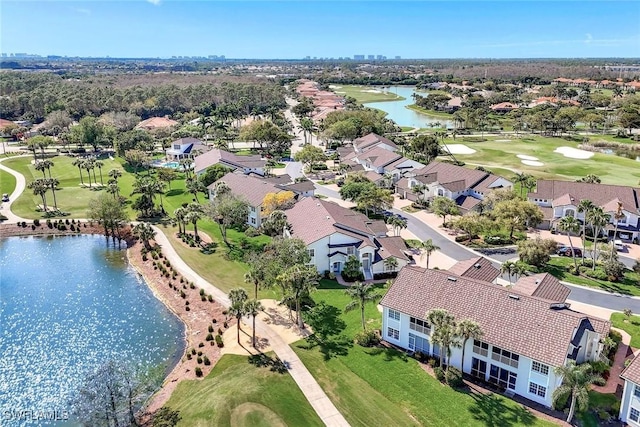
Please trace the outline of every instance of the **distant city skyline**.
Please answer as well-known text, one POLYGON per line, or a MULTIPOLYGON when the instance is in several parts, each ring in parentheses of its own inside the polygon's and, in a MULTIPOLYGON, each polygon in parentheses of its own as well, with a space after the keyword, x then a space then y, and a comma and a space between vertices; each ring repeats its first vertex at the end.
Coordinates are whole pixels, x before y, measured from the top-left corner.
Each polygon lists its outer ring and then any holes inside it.
POLYGON ((352 58, 356 55, 404 59, 457 58, 507 58, 640 57, 640 2, 622 1, 509 1, 487 2, 483 1, 341 2, 206 1, 146 0, 100 1, 19 1, 3 0, 0 18, 0 48, 4 53, 20 52, 44 56, 145 58, 198 57, 219 56, 262 59, 352 58))

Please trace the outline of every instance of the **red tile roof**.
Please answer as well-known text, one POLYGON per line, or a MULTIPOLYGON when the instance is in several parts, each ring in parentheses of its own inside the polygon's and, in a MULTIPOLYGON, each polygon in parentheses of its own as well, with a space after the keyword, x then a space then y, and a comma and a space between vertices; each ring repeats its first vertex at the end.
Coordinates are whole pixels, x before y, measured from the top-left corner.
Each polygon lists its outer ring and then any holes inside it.
POLYGON ((636 384, 640 385, 640 355, 633 358, 631 363, 621 372, 620 377, 626 380, 628 380, 636 384))
POLYGON ((552 306, 549 301, 524 294, 482 281, 453 276, 450 272, 409 267, 404 267, 381 301, 381 305, 423 320, 430 309, 447 309, 457 320, 472 319, 479 324, 484 334, 481 340, 551 366, 561 366, 567 358, 570 343, 581 326, 603 335, 607 333, 610 327, 609 322, 573 311, 565 307, 552 306))

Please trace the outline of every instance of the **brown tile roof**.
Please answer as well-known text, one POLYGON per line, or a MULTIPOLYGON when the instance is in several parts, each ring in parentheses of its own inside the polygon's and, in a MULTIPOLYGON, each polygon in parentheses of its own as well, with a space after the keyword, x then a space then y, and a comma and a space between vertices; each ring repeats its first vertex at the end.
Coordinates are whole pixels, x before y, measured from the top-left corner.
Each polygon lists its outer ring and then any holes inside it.
POLYGON ((458 181, 463 181, 464 188, 472 188, 482 180, 486 178, 489 173, 473 169, 470 169, 448 163, 435 161, 422 168, 417 170, 414 173, 419 176, 421 175, 426 176, 431 175, 429 183, 437 181, 441 184, 452 183, 458 181))
POLYGON ((381 147, 375 147, 357 156, 360 161, 368 161, 372 166, 377 167, 384 167, 403 157, 394 152, 385 149, 381 147))
POLYGON ((364 175, 367 179, 375 183, 376 182, 383 178, 383 175, 380 174, 374 171, 366 171, 364 175))
POLYGON ((207 152, 198 156, 194 159, 195 165, 195 173, 197 174, 208 167, 222 162, 237 168, 262 168, 266 165, 266 161, 261 159, 260 155, 239 156, 233 153, 223 150, 215 148, 207 152))
POLYGON ((378 135, 374 133, 369 134, 364 136, 353 140, 353 145, 359 149, 359 150, 363 150, 368 147, 375 145, 379 143, 383 143, 388 145, 396 149, 398 148, 396 144, 392 141, 382 136, 378 135))
POLYGON ((375 240, 379 243, 380 247, 379 254, 382 259, 386 259, 390 257, 393 257, 401 259, 410 260, 406 253, 407 247, 405 242, 403 238, 398 236, 390 236, 388 237, 376 238, 375 240))
POLYGON ((606 333, 610 326, 609 322, 581 314, 566 308, 553 308, 549 301, 527 295, 485 282, 461 277, 456 277, 445 271, 416 269, 412 267, 404 267, 379 304, 397 310, 411 316, 423 319, 429 310, 438 308, 448 310, 457 320, 471 319, 477 322, 484 333, 482 340, 491 344, 555 367, 563 364, 567 357, 569 345, 578 329, 582 326, 602 334, 606 333), (449 277, 455 278, 454 282, 449 277))
POLYGON ((217 181, 209 186, 209 189, 214 188, 217 182, 222 181, 228 185, 232 193, 246 200, 251 206, 256 207, 260 206, 265 196, 270 193, 278 193, 284 191, 276 185, 265 180, 240 173, 231 172, 225 175, 217 181))
POLYGON ((308 180, 306 181, 300 181, 300 182, 283 185, 281 186, 284 190, 288 190, 292 191, 296 193, 301 193, 315 190, 315 185, 312 181, 308 180))
POLYGON ((633 358, 631 363, 621 372, 620 377, 624 379, 632 382, 636 384, 640 385, 640 357, 637 356, 633 358))
POLYGON ((470 196, 460 196, 455 200, 457 205, 458 204, 460 208, 466 211, 469 211, 475 208, 477 205, 481 203, 481 200, 475 198, 470 196))
POLYGON ((0 128, 3 128, 10 125, 15 125, 12 121, 4 119, 0 119, 0 128))
POLYGON ((500 274, 500 270, 494 267, 490 261, 483 257, 476 257, 466 260, 460 261, 453 265, 448 271, 453 274, 459 276, 492 283, 500 274))
POLYGON ((528 198, 533 198, 553 200, 565 195, 572 195, 575 200, 575 205, 583 199, 591 200, 595 205, 604 206, 610 202, 617 199, 623 203, 624 209, 630 212, 639 212, 640 208, 640 189, 626 186, 602 184, 595 184, 571 181, 547 180, 538 180, 536 191, 528 194, 528 198))
POLYGON ((555 302, 564 302, 570 293, 570 289, 560 283, 560 281, 548 273, 542 273, 521 277, 515 284, 513 289, 525 294, 555 302))

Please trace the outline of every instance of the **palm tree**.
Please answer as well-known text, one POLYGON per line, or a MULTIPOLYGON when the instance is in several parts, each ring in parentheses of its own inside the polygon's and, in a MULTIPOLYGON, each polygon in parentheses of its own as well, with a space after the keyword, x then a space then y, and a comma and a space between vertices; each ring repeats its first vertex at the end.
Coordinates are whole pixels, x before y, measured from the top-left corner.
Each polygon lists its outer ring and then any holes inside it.
POLYGON ((581 199, 577 207, 577 211, 584 214, 584 219, 582 222, 582 237, 581 235, 583 249, 582 256, 582 262, 584 262, 585 251, 586 247, 586 234, 587 214, 590 210, 594 208, 595 206, 591 200, 585 199, 581 199))
POLYGON ((563 216, 558 225, 561 231, 565 231, 567 236, 569 240, 569 244, 571 248, 576 274, 578 274, 578 267, 574 249, 571 238, 571 233, 575 233, 579 231, 580 227, 580 223, 575 217, 571 216, 563 216))
POLYGON ((46 178, 46 174, 45 171, 47 168, 44 163, 44 161, 39 161, 41 162, 37 162, 34 167, 37 171, 41 171, 43 174, 43 178, 46 178))
POLYGON ((520 183, 521 188, 520 189, 520 197, 523 198, 523 190, 525 187, 526 182, 531 178, 531 175, 524 173, 516 173, 516 174, 513 178, 513 179, 515 183, 520 183))
POLYGON ((256 329, 255 325, 257 316, 264 308, 260 302, 261 301, 255 300, 250 300, 245 302, 244 306, 245 310, 245 314, 252 316, 252 344, 255 349, 256 347, 256 329))
POLYGON ((203 185, 198 179, 194 178, 188 178, 185 182, 187 190, 194 195, 195 199, 195 201, 199 203, 198 194, 198 192, 204 191, 205 190, 203 185))
POLYGON ((517 261, 514 266, 513 271, 513 273, 517 280, 521 277, 527 273, 527 268, 526 264, 520 261, 517 261))
POLYGON ((592 368, 590 364, 586 363, 581 365, 576 365, 574 361, 569 361, 566 365, 555 368, 555 374, 563 379, 562 384, 552 393, 552 400, 555 406, 560 402, 564 402, 568 398, 570 398, 570 406, 567 418, 568 424, 572 421, 576 408, 580 411, 587 410, 589 401, 589 392, 592 384, 603 384, 604 380, 598 375, 591 372, 592 368))
POLYGON ((82 164, 83 170, 84 168, 87 172, 88 177, 89 181, 89 187, 91 187, 91 177, 90 173, 91 171, 94 167, 94 164, 93 166, 94 160, 92 159, 85 159, 82 164))
POLYGON ((177 208, 174 212, 174 215, 178 224, 179 230, 179 234, 183 234, 186 233, 186 228, 185 219, 187 212, 186 208, 184 207, 179 207, 181 208, 177 208))
POLYGON ((595 272, 595 267, 598 254, 598 239, 600 232, 610 221, 610 215, 604 212, 601 206, 597 206, 587 212, 587 217, 594 230, 594 238, 593 261, 593 269, 595 272))
POLYGON ((365 307, 368 302, 374 303, 379 299, 379 295, 375 291, 375 289, 372 284, 357 282, 344 292, 353 300, 344 308, 345 313, 353 310, 359 307, 361 314, 361 319, 363 331, 366 331, 365 314, 365 307))
POLYGON ((84 186, 82 171, 83 163, 85 161, 81 160, 83 159, 77 158, 72 162, 72 165, 78 167, 80 175, 81 183, 82 186, 84 186))
POLYGON ((117 198, 119 194, 119 188, 115 180, 109 180, 108 187, 107 185, 106 191, 114 196, 114 198, 117 198))
POLYGON ((201 205, 197 203, 190 203, 186 208, 185 222, 191 222, 194 228, 194 233, 196 241, 200 241, 200 238, 198 234, 197 225, 197 221, 201 219, 204 213, 203 209, 201 205))
POLYGON ((241 288, 236 288, 231 290, 230 289, 228 296, 230 300, 231 305, 228 311, 231 315, 235 317, 237 321, 237 337, 238 345, 240 342, 240 335, 239 335, 241 328, 240 323, 242 318, 245 314, 245 303, 248 298, 248 296, 245 289, 241 288))
POLYGON ((441 348, 439 353, 440 361, 440 366, 443 366, 444 354, 446 351, 447 361, 447 366, 451 351, 451 346, 455 344, 456 323, 453 315, 443 309, 433 309, 426 313, 426 317, 428 321, 432 326, 431 340, 433 344, 437 345, 441 348))
POLYGON ((388 217, 386 223, 392 226, 395 235, 399 237, 401 230, 407 228, 407 220, 401 218, 397 216, 393 215, 388 217))
POLYGON ((148 250, 152 249, 151 248, 149 241, 153 239, 156 235, 156 231, 148 224, 143 222, 139 222, 132 230, 133 235, 139 238, 143 243, 144 247, 148 250))
MULTIPOLYGON (((95 168, 96 166, 99 170, 101 182, 101 185, 104 186, 102 171, 102 167, 104 166, 104 162, 98 160, 94 162, 95 168)), ((94 173, 94 181, 95 179, 95 171, 94 173)))
POLYGON ((428 190, 428 186, 424 184, 420 183, 418 183, 410 188, 414 194, 416 194, 418 202, 424 207, 426 204, 425 196, 425 192, 428 190))
MULTIPOLYGON (((619 221, 624 218, 625 218, 625 216, 623 212, 623 205, 622 203, 618 201, 618 207, 616 211, 613 216, 615 223, 613 238, 615 241, 617 234, 619 221)), ((616 244, 612 244, 611 247, 611 258, 613 259, 614 254, 616 250, 615 245, 616 244)))
POLYGON ((513 284, 512 283, 511 279, 514 269, 516 265, 514 262, 510 261, 506 261, 502 263, 501 268, 501 273, 505 274, 504 273, 508 274, 509 281, 509 285, 513 284))
POLYGON ((478 339, 484 334, 480 327, 475 321, 468 319, 464 319, 459 323, 457 327, 457 331, 456 335, 462 339, 462 354, 461 371, 464 372, 464 368, 465 352, 466 342, 470 339, 478 339))
POLYGON ((46 193, 49 187, 46 183, 44 179, 36 179, 27 185, 27 187, 33 190, 33 194, 41 197, 43 204, 43 208, 46 213, 48 209, 46 201, 46 193))
POLYGON ((391 256, 384 260, 384 266, 386 270, 387 271, 391 272, 395 272, 398 266, 398 262, 397 258, 391 256))
POLYGON ((426 267, 427 269, 429 268, 429 264, 430 256, 433 252, 440 250, 441 248, 435 244, 432 240, 433 239, 428 239, 428 240, 421 242, 419 246, 417 247, 420 249, 421 253, 421 260, 424 255, 428 256, 427 257, 426 267))
POLYGON ((117 182, 118 178, 122 176, 122 171, 118 169, 112 169, 108 172, 108 176, 115 180, 117 184, 117 182))
POLYGON ((51 168, 55 165, 54 162, 48 159, 45 159, 42 161, 41 162, 47 170, 48 174, 49 174, 49 178, 52 178, 51 173, 51 168))
POLYGON ((54 207, 56 211, 57 209, 57 200, 55 192, 55 190, 59 184, 60 184, 58 179, 54 178, 49 178, 47 179, 46 180, 46 184, 51 188, 54 201, 54 207))
POLYGON ((301 304, 302 298, 306 297, 316 288, 318 281, 318 275, 314 266, 302 265, 293 265, 277 276, 276 281, 288 293, 288 297, 294 301, 296 306, 296 322, 300 329, 304 329, 304 325, 301 314, 301 304))

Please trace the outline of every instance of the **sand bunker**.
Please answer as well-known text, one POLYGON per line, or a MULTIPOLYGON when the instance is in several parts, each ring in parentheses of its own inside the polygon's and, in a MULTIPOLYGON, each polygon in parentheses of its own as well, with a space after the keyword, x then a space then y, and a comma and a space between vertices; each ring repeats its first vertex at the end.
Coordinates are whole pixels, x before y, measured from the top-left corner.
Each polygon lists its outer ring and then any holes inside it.
POLYGON ((540 160, 536 157, 527 155, 519 154, 515 156, 522 160, 536 161, 540 160))
POLYGON ((371 93, 382 93, 381 91, 377 90, 363 90, 360 92, 371 93))
POLYGON ((595 153, 583 150, 570 147, 563 146, 555 149, 554 152, 561 154, 565 157, 575 159, 587 159, 591 158, 595 153))
POLYGON ((521 164, 522 163, 529 166, 544 166, 544 163, 538 161, 530 160, 521 160, 521 164))
POLYGON ((444 149, 448 149, 449 153, 454 154, 473 154, 477 151, 463 144, 447 144, 448 145, 444 149))
POLYGON ((495 142, 510 142, 513 140, 509 139, 496 139, 495 142))

